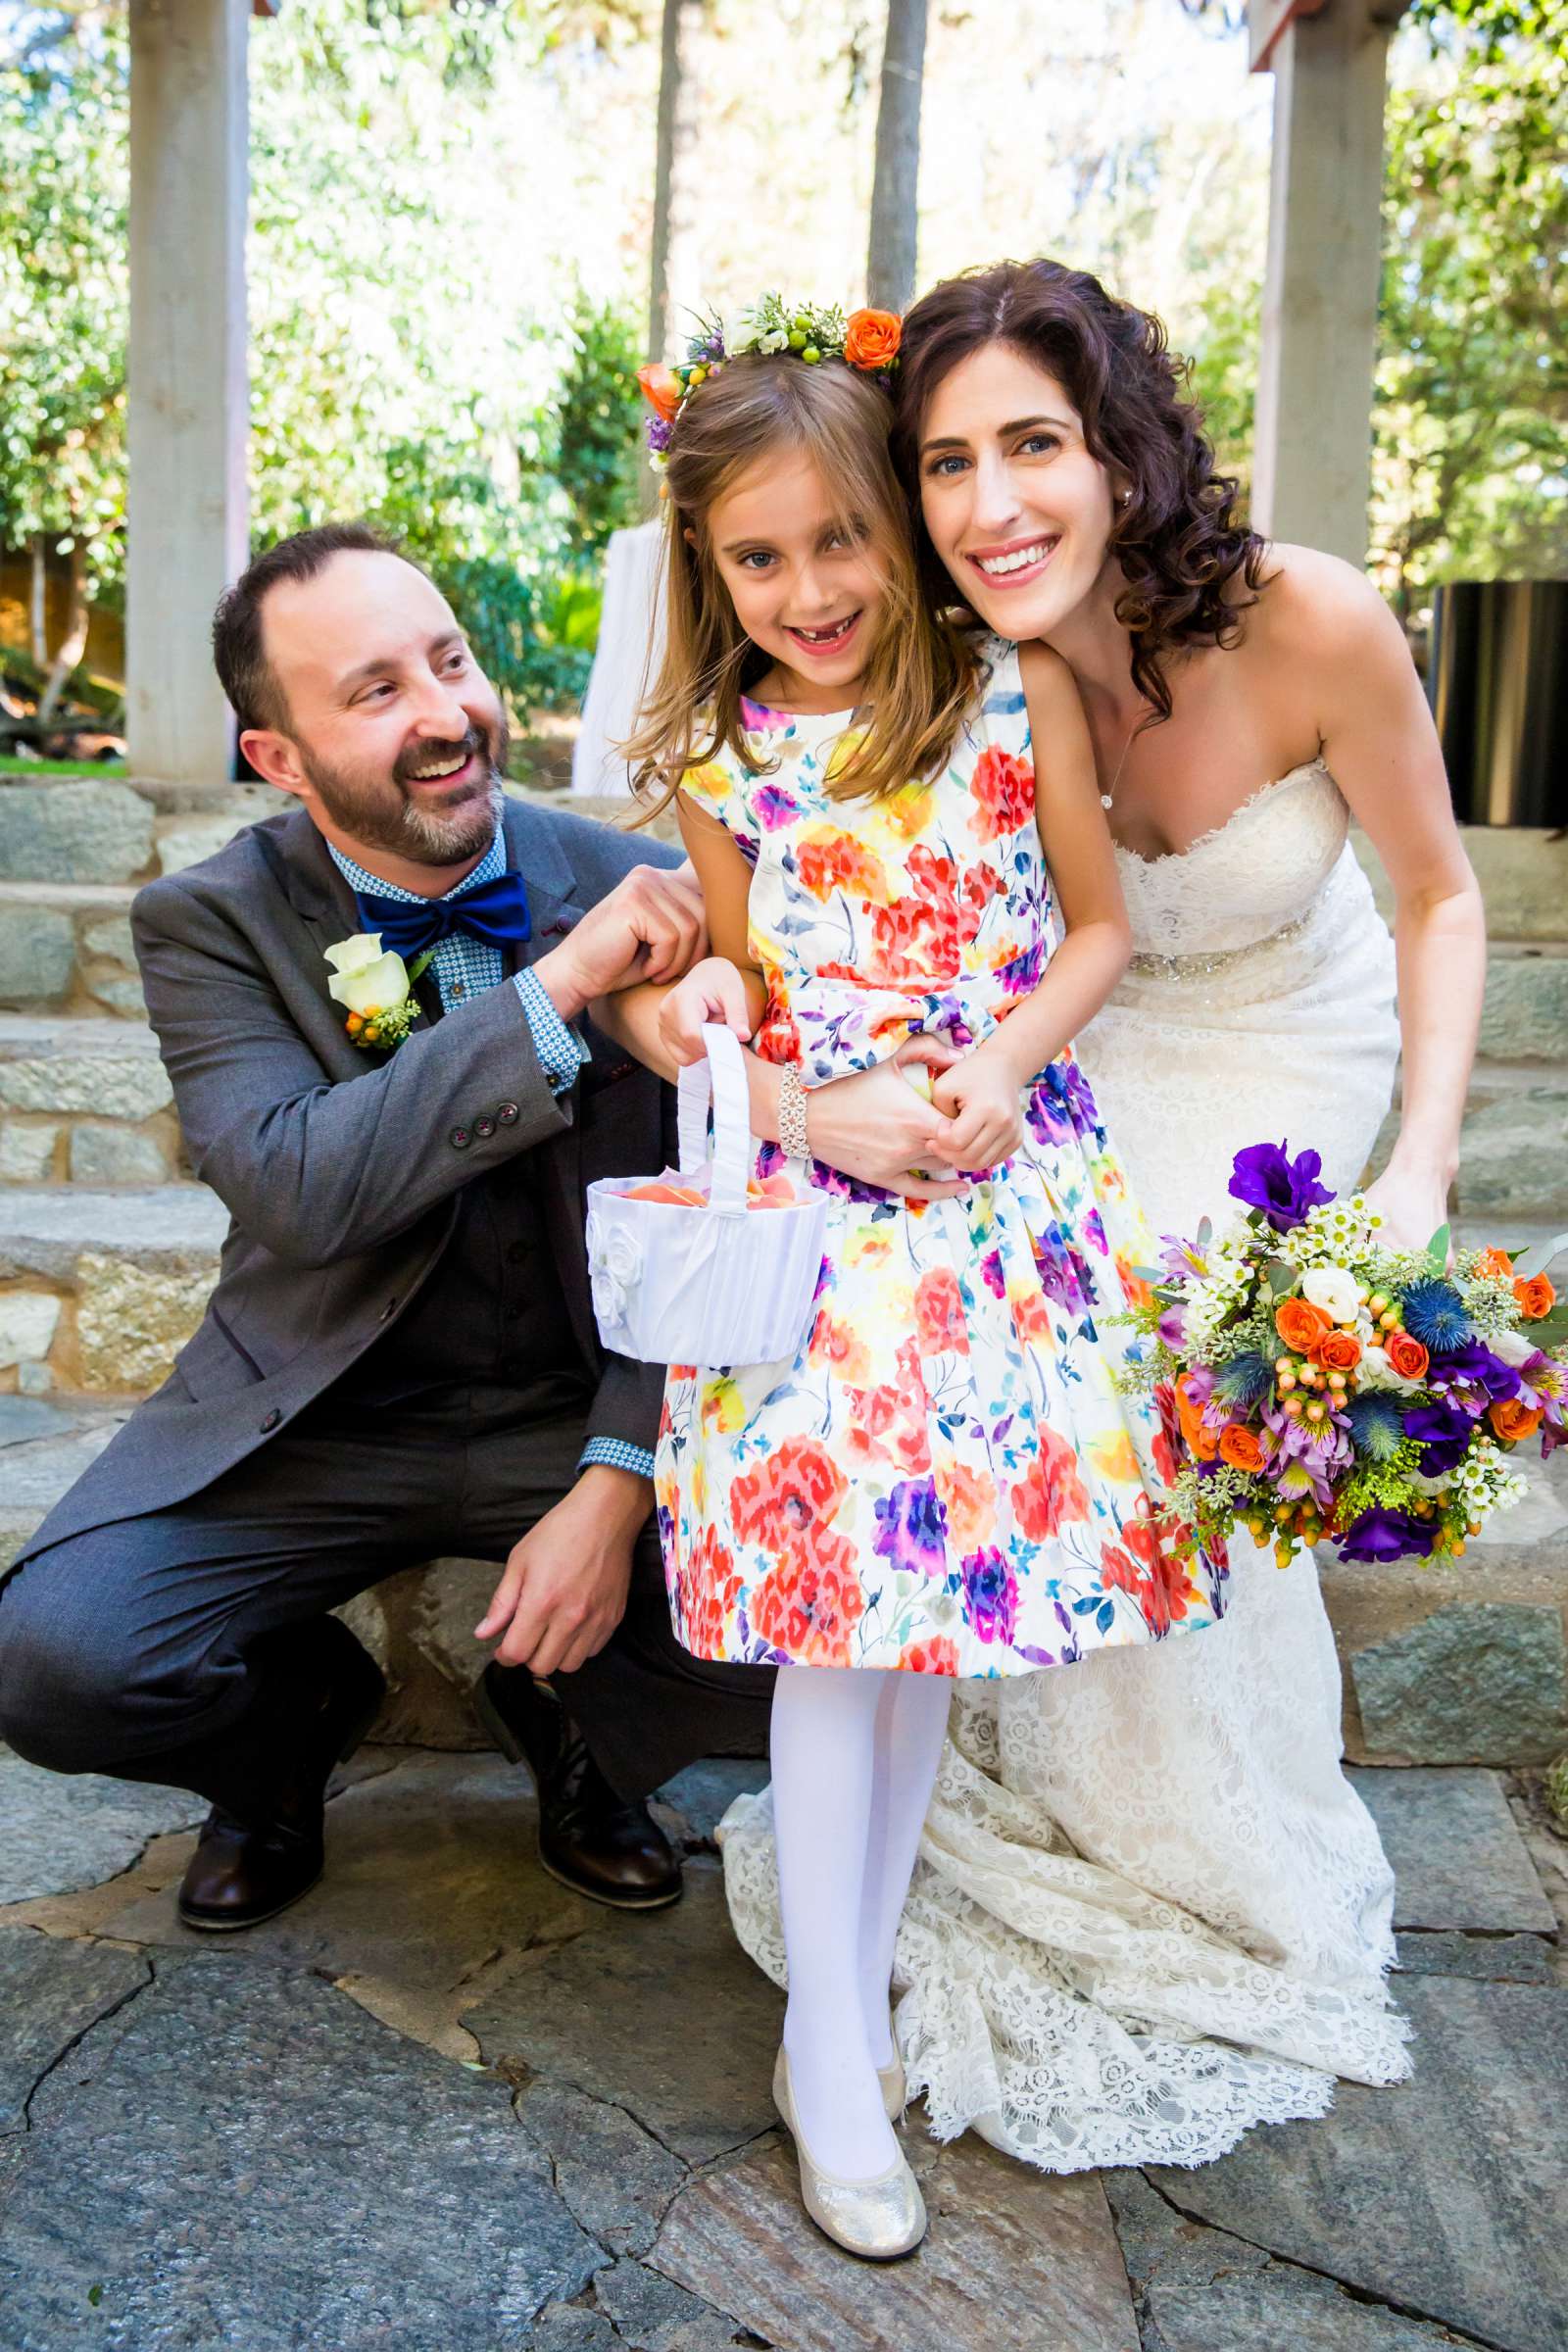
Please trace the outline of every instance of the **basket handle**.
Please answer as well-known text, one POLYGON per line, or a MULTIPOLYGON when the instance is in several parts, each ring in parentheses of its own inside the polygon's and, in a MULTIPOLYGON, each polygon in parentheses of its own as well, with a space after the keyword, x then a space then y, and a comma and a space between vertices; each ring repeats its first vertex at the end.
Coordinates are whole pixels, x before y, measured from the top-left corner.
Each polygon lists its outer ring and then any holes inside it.
POLYGON ((709 1205, 722 1214, 740 1214, 746 1210, 748 1178, 755 1153, 749 1119, 749 1091, 740 1045, 731 1031, 719 1024, 705 1024, 702 1032, 709 1058, 682 1068, 678 1081, 679 1164, 682 1174, 697 1174, 709 1160, 708 1112, 710 1097, 714 1110, 709 1205))

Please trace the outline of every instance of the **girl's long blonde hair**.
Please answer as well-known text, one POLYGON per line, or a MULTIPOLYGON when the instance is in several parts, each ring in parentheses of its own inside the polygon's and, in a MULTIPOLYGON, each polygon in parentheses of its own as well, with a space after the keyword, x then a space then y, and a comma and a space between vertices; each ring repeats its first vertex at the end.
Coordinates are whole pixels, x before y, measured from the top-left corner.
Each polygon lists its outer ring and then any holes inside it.
POLYGON ((746 469, 774 454, 804 455, 815 466, 836 503, 842 529, 868 542, 883 566, 884 583, 879 627, 862 685, 867 718, 833 766, 825 788, 834 799, 881 798, 932 773, 950 756, 974 684, 975 662, 961 635, 922 599, 906 510, 889 455, 891 406, 882 387, 837 360, 810 367, 792 355, 747 355, 731 361, 683 402, 667 453, 664 569, 665 646, 662 665, 623 752, 651 816, 669 804, 686 770, 727 749, 754 774, 766 768, 747 740, 740 708, 743 694, 768 664, 740 626, 714 556, 707 517, 746 469))

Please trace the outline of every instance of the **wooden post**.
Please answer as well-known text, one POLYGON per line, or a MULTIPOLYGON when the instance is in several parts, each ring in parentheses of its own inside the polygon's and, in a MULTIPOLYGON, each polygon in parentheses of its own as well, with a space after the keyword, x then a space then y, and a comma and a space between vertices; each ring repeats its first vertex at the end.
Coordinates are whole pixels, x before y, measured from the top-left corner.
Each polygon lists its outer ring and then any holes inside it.
POLYGON ((1406 0, 1312 0, 1311 13, 1290 0, 1268 0, 1252 10, 1253 62, 1276 75, 1273 155, 1251 503, 1255 525, 1275 538, 1314 545, 1359 565, 1365 563, 1383 193, 1383 125, 1389 38, 1406 0))
POLYGON ((158 780, 217 785, 231 773, 232 724, 212 667, 209 632, 215 602, 247 562, 247 327, 244 243, 248 179, 247 46, 251 0, 130 0, 130 215, 126 636, 128 758, 132 772, 158 780))

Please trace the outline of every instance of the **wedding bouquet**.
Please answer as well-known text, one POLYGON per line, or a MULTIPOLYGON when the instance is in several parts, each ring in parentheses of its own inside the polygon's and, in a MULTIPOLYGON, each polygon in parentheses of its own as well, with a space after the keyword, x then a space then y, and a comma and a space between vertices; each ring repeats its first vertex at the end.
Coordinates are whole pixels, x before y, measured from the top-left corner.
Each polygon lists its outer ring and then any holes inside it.
POLYGON ((1568 1399, 1568 1300, 1559 1305, 1544 1270, 1561 1241, 1523 1250, 1451 1249, 1446 1225, 1420 1253, 1392 1250, 1377 1241, 1378 1219, 1358 1194, 1340 1200, 1319 1180, 1320 1154, 1264 1143, 1236 1154, 1229 1193, 1244 1205, 1217 1236, 1206 1218, 1191 1242, 1166 1236, 1161 1267, 1138 1269, 1150 1292, 1129 1317, 1146 1339, 1126 1379, 1153 1396, 1160 1415, 1159 1465, 1191 1543, 1214 1548, 1240 1524, 1259 1540, 1271 1535, 1282 1568, 1299 1544, 1329 1541, 1347 1562, 1458 1555, 1494 1511, 1521 1498, 1526 1484, 1507 1458, 1520 1443, 1539 1436, 1544 1456, 1564 1442, 1568 1399))

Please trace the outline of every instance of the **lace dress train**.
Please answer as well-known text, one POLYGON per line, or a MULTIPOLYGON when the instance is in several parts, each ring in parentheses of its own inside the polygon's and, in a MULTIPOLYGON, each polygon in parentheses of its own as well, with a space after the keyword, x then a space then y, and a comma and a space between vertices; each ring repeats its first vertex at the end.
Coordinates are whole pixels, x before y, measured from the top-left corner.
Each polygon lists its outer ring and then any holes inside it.
MULTIPOLYGON (((1098 1657, 1003 1686, 961 1685, 898 1948, 898 2029, 911 2079, 941 2138, 972 2127, 1003 2149, 1054 2172, 1130 2163, 1199 2164, 1222 2153, 1254 2124, 1322 2114, 1337 2076, 1383 2083, 1406 2073, 1405 2027, 1390 2007, 1383 1976, 1393 1958, 1391 1876, 1372 1822, 1341 1772, 1340 1670, 1311 1561, 1284 1570, 1243 1538, 1233 1544, 1229 1613, 1196 1642, 1098 1657)), ((1321 1151, 1327 1180, 1342 1190, 1359 1175, 1388 1102, 1396 1055, 1392 946, 1347 840, 1348 810, 1326 767, 1315 761, 1267 788, 1183 857, 1150 861, 1119 854, 1138 953, 1124 984, 1079 1044, 1083 1062, 1155 1229, 1180 1232, 1224 1209, 1230 1159, 1242 1146, 1271 1137, 1321 1151)), ((767 1791, 733 1805, 721 1831, 730 1907, 741 1941, 769 1976, 784 1981, 767 1791)))

